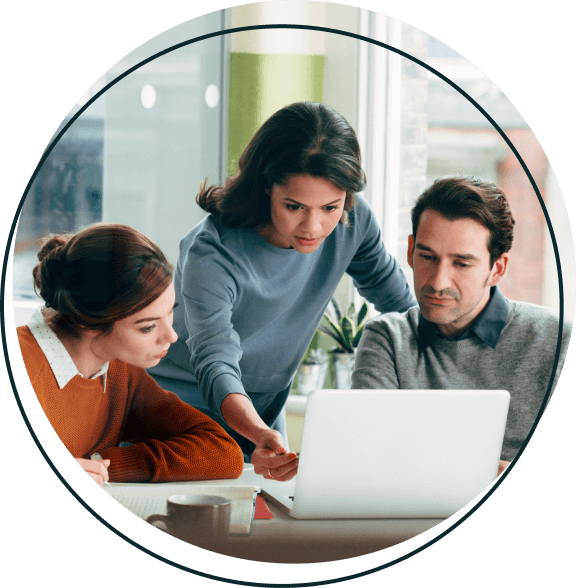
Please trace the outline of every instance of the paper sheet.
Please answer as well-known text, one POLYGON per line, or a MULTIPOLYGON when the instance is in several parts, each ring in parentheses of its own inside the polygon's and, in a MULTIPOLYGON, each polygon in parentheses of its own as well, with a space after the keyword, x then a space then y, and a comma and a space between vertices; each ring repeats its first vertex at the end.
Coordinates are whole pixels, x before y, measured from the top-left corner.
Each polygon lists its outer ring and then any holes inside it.
POLYGON ((152 514, 167 515, 167 497, 178 494, 200 494, 215 495, 231 499, 231 512, 230 535, 247 535, 251 533, 255 502, 258 488, 251 486, 231 486, 175 484, 132 484, 112 484, 104 489, 117 501, 139 517, 145 519, 152 514))

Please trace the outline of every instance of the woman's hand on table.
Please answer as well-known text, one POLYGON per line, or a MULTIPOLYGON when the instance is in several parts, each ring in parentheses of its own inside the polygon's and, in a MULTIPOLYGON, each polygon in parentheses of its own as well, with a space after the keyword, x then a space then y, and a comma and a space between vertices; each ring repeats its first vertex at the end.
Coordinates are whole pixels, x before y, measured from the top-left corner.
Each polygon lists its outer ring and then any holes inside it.
POLYGON ((254 452, 252 453, 251 462, 254 466, 255 473, 261 475, 266 479, 273 479, 279 481, 286 481, 291 479, 297 474, 298 460, 298 456, 292 452, 287 452, 284 446, 284 440, 279 432, 270 429, 258 438, 254 452))
POLYGON ((90 459, 76 458, 76 460, 85 471, 103 488, 105 482, 109 480, 108 468, 110 464, 110 459, 100 460, 94 460, 90 459))

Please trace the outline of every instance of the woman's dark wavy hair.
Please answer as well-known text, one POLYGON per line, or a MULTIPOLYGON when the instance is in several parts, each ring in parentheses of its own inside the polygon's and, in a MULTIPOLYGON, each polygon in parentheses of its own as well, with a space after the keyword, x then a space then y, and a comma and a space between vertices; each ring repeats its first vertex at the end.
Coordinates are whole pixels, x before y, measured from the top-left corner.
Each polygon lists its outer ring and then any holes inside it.
POLYGON ((418 197, 412 210, 412 231, 415 239, 421 215, 427 209, 435 210, 449 220, 456 220, 464 218, 470 218, 477 221, 488 229, 490 233, 488 248, 490 255, 490 267, 504 253, 511 249, 513 242, 513 233, 515 221, 513 217, 505 194, 497 185, 483 181, 473 176, 455 176, 437 179, 431 186, 418 197))
POLYGON ((172 282, 173 269, 160 249, 145 235, 127 225, 99 223, 91 226, 75 234, 61 234, 47 237, 38 254, 39 263, 33 269, 34 289, 45 302, 46 306, 57 311, 50 319, 50 323, 56 330, 79 338, 85 330, 97 331, 99 336, 106 335, 112 331, 115 322, 140 311, 159 297, 172 282))
POLYGON ((361 166, 360 149, 355 132, 344 118, 331 108, 321 103, 311 102, 299 102, 285 107, 273 114, 258 130, 240 157, 237 174, 227 180, 224 186, 202 186, 196 200, 201 209, 213 214, 226 226, 237 228, 254 228, 266 226, 270 221, 270 191, 274 185, 285 185, 291 176, 304 175, 325 179, 346 193, 343 215, 339 222, 346 223, 347 213, 354 205, 354 195, 365 188, 366 178, 361 166))

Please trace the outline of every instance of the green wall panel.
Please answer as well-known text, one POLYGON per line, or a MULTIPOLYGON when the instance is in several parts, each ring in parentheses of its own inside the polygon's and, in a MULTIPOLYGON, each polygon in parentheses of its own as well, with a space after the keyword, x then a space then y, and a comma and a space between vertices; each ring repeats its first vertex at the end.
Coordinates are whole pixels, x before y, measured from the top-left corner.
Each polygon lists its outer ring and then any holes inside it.
POLYGON ((230 175, 236 174, 239 157, 256 131, 267 118, 282 107, 297 101, 310 100, 321 102, 323 98, 323 85, 325 57, 321 55, 297 55, 238 53, 232 52, 231 57, 230 74, 229 129, 229 152, 228 167, 230 175))

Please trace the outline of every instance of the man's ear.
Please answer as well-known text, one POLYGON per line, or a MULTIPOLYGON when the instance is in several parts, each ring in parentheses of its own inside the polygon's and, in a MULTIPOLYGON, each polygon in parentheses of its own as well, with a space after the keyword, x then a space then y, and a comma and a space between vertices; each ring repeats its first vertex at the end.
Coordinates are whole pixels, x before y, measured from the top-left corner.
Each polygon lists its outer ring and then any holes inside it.
POLYGON ((492 269, 492 275, 490 281, 490 287, 495 285, 502 280, 506 273, 509 257, 508 253, 503 253, 494 263, 492 269))
POLYGON ((413 268, 413 264, 414 242, 414 237, 413 235, 409 235, 408 240, 407 261, 410 267, 413 268))

